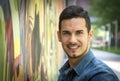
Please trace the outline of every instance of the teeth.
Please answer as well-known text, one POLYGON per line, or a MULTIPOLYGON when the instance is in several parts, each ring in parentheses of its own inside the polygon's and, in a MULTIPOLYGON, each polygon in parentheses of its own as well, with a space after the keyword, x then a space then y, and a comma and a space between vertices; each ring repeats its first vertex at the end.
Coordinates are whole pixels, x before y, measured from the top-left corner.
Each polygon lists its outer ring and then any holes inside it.
POLYGON ((79 46, 70 46, 70 48, 74 49, 78 47, 79 46))

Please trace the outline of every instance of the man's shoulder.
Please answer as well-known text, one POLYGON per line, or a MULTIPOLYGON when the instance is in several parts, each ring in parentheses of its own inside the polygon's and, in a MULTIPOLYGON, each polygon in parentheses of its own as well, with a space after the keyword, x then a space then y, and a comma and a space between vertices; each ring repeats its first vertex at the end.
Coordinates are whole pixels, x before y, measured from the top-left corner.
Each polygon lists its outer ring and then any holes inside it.
POLYGON ((110 67, 109 67, 104 63, 98 59, 96 58, 94 58, 91 62, 86 69, 87 70, 83 72, 84 75, 83 76, 87 78, 85 79, 93 79, 90 81, 102 81, 100 80, 104 81, 102 80, 107 81, 119 81, 116 75, 110 67))
POLYGON ((77 79, 83 81, 119 81, 119 80, 115 74, 112 70, 112 69, 108 67, 108 66, 101 61, 95 58, 91 61, 91 62, 84 70, 81 74, 77 79))
POLYGON ((87 69, 93 72, 95 71, 100 72, 98 71, 102 72, 101 71, 113 72, 111 68, 103 62, 95 57, 93 60, 92 58, 92 60, 88 66, 87 69))

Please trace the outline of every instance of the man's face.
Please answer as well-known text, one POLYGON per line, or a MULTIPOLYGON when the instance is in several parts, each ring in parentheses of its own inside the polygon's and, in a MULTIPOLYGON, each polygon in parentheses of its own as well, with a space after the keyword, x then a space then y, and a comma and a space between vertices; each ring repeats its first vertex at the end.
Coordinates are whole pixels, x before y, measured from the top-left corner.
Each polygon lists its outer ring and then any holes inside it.
POLYGON ((90 40, 93 34, 93 31, 90 30, 89 34, 87 31, 86 23, 84 18, 73 18, 71 19, 66 19, 61 22, 61 31, 58 31, 58 38, 59 40, 62 44, 62 46, 64 50, 67 54, 69 58, 75 58, 79 57, 84 56, 85 53, 86 55, 87 50, 88 52, 89 44, 90 40))

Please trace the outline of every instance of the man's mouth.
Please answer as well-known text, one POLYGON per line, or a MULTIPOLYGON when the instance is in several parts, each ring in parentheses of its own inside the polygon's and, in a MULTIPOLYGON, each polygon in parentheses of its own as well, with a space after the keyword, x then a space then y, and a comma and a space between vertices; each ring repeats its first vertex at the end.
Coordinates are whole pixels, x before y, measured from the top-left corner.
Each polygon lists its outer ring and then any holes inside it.
POLYGON ((79 47, 79 45, 69 45, 67 46, 69 50, 70 49, 72 51, 76 51, 79 47))

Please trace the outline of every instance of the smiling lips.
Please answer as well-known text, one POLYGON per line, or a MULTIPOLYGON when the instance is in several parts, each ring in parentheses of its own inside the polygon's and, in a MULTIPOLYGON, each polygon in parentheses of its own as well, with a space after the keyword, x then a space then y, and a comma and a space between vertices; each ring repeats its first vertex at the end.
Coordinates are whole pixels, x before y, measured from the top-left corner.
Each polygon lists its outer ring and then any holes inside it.
POLYGON ((70 49, 73 53, 74 52, 81 46, 77 45, 69 45, 67 46, 69 50, 70 49))

